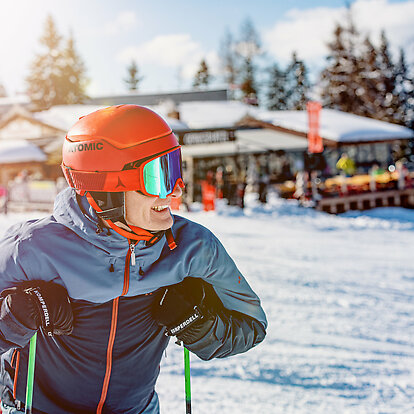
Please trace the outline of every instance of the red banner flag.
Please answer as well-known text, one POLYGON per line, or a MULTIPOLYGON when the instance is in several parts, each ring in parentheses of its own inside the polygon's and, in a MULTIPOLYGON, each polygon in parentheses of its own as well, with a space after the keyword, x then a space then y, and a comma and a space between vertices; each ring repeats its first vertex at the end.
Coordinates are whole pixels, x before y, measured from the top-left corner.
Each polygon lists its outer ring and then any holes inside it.
POLYGON ((307 103, 308 121, 308 149, 309 153, 319 153, 323 152, 323 144, 321 136, 319 134, 319 126, 320 112, 322 108, 321 103, 314 101, 310 101, 307 103))

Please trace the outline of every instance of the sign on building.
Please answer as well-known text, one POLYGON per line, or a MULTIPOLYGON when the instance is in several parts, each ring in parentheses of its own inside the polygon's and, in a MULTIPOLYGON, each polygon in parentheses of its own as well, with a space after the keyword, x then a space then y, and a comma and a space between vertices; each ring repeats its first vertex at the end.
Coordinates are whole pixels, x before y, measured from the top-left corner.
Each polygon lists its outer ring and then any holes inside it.
POLYGON ((315 101, 310 101, 307 103, 308 121, 308 149, 309 153, 319 153, 323 152, 323 142, 319 132, 320 118, 320 114, 322 107, 320 103, 315 101))
POLYGON ((221 129, 217 130, 194 131, 190 132, 178 133, 179 141, 180 145, 189 145, 206 144, 227 142, 236 140, 235 134, 234 130, 221 129))

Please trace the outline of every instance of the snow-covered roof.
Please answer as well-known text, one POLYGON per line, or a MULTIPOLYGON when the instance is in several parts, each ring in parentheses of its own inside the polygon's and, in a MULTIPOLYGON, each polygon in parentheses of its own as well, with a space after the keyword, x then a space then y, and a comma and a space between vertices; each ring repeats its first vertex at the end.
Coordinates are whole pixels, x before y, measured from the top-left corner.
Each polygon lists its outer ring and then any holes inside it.
POLYGON ((81 117, 103 108, 106 106, 98 105, 89 105, 77 104, 75 105, 60 105, 54 106, 47 110, 33 113, 33 117, 39 121, 45 124, 52 126, 61 130, 66 131, 81 117))
MULTIPOLYGON (((232 127, 240 120, 247 115, 255 117, 259 112, 258 108, 236 101, 193 101, 191 102, 181 102, 177 107, 180 116, 180 120, 190 128, 195 129, 223 128, 232 127)), ((161 105, 150 107, 155 111, 165 115, 165 107, 161 105)))
MULTIPOLYGON (((384 141, 394 139, 407 139, 414 138, 414 131, 405 127, 385 122, 330 109, 322 109, 320 117, 320 135, 324 138, 341 143, 348 143, 370 141, 384 141)), ((306 111, 261 111, 256 117, 261 120, 286 129, 306 133, 308 132, 308 116, 306 111)))
MULTIPOLYGON (((66 131, 81 117, 108 106, 103 105, 88 105, 78 104, 76 105, 60 105, 54 106, 48 110, 38 112, 33 114, 33 117, 39 121, 59 129, 66 131)), ((172 129, 187 129, 187 126, 182 122, 178 120, 164 116, 165 119, 172 129)))
MULTIPOLYGON (((247 117, 270 123, 276 126, 289 130, 306 134, 308 130, 308 116, 306 111, 268 111, 236 101, 194 101, 175 104, 174 108, 166 103, 149 107, 161 114, 174 131, 184 131, 190 129, 234 128, 238 122, 247 117), (175 110, 180 114, 180 121, 167 115, 175 110)), ((321 111, 320 128, 320 133, 323 138, 341 143, 348 143, 382 141, 397 139, 407 139, 414 138, 414 132, 405 127, 334 110, 324 109, 321 111)), ((65 133, 80 117, 105 107, 104 105, 59 105, 45 111, 34 113, 24 111, 38 121, 58 129, 65 133)), ((271 147, 281 145, 281 138, 260 137, 271 147)), ((258 140, 257 130, 252 136, 254 141, 258 140)), ((291 140, 294 135, 286 131, 291 140)), ((283 138, 284 145, 288 145, 287 139, 283 138)), ((303 142, 293 144, 302 146, 303 142)), ((255 141, 255 145, 263 145, 255 141)))
POLYGON ((0 164, 16 163, 23 162, 29 162, 33 161, 42 162, 46 161, 47 157, 37 146, 31 143, 24 140, 6 140, 4 141, 0 141, 0 164))
POLYGON ((30 104, 30 99, 27 95, 21 94, 18 95, 2 97, 0 97, 0 106, 7 106, 30 104))

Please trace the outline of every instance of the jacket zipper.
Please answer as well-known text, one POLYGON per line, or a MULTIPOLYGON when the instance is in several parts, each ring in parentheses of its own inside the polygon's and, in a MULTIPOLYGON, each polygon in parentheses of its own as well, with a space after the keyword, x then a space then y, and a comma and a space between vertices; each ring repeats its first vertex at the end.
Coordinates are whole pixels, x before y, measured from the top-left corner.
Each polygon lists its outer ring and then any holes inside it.
POLYGON ((131 265, 134 266, 136 265, 135 248, 135 244, 132 242, 130 242, 130 247, 129 245, 131 256, 131 265))
POLYGON ((123 289, 121 295, 113 299, 111 326, 107 349, 107 355, 106 370, 103 383, 100 400, 96 410, 96 414, 101 414, 107 395, 111 373, 112 367, 112 353, 115 339, 117 323, 119 301, 120 297, 126 295, 129 289, 129 284, 130 270, 129 272, 130 262, 134 267, 135 263, 135 244, 129 240, 129 249, 125 261, 124 280, 123 289))

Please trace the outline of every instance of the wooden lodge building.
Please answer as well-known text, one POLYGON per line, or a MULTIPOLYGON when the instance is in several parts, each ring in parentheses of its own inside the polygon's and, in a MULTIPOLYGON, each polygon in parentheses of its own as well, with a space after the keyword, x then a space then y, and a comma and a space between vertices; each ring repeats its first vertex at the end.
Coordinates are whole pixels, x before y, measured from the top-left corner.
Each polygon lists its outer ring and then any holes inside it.
MULTIPOLYGON (((288 165, 292 178, 297 171, 304 168, 304 160, 307 150, 307 111, 267 111, 240 102, 227 100, 227 95, 221 91, 209 91, 210 93, 197 92, 193 95, 182 93, 144 96, 144 101, 139 99, 140 95, 131 95, 97 98, 88 105, 62 105, 40 112, 30 112, 27 107, 16 105, 0 116, 0 185, 4 186, 22 170, 42 179, 55 180, 62 176, 60 169, 62 145, 66 131, 74 124, 79 117, 109 105, 124 103, 144 104, 163 115, 179 138, 182 148, 184 171, 188 201, 200 200, 199 182, 205 178, 208 171, 215 173, 219 170, 230 176, 236 177, 243 173, 247 180, 254 180, 259 168, 265 168, 273 180, 283 180, 282 167, 288 165)), ((374 163, 386 167, 394 162, 393 153, 406 150, 414 138, 414 131, 404 127, 323 108, 321 112, 320 131, 324 145, 324 154, 327 164, 327 169, 332 175, 336 174, 335 163, 344 150, 353 158, 361 171, 365 171, 374 163)))

